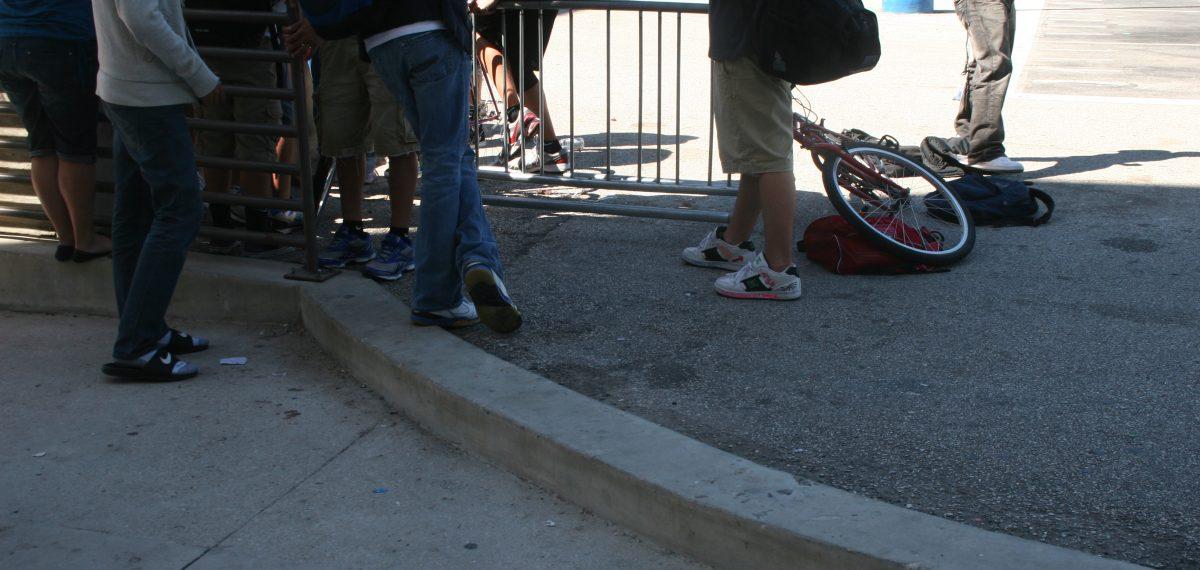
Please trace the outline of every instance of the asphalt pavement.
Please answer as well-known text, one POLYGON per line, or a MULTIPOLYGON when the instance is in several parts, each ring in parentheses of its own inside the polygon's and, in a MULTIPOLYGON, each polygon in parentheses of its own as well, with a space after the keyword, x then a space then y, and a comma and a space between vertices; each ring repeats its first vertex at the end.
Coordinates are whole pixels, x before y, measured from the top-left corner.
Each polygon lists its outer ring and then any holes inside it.
MULTIPOLYGON (((480 327, 462 332, 463 338, 557 382, 722 448, 813 480, 969 524, 1157 567, 1200 568, 1199 438, 1200 382, 1200 263, 1194 245, 1200 208, 1200 152, 1194 141, 1200 110, 1194 99, 1194 7, 1046 1, 1043 12, 1023 14, 1023 22, 1040 27, 1021 36, 1033 42, 1005 111, 1009 151, 1059 203, 1054 220, 1043 228, 980 229, 976 251, 947 274, 894 277, 841 277, 800 260, 805 296, 794 303, 738 302, 717 297, 710 286, 718 273, 682 265, 677 255, 709 230, 707 224, 491 208, 511 289, 527 319, 519 334, 499 337, 480 327), (1096 65, 1063 48, 1067 13, 1104 17, 1105 36, 1088 39, 1120 60, 1120 77, 1141 87, 1113 88, 1064 79, 1073 73, 1048 66, 1057 57, 1068 67, 1096 65), (1132 46, 1127 36, 1166 46, 1132 46)), ((684 90, 664 87, 664 132, 674 133, 674 97, 681 97, 681 145, 637 157, 638 124, 652 133, 658 119, 636 105, 636 43, 629 40, 637 16, 616 14, 614 104, 604 102, 603 16, 576 13, 576 132, 588 140, 584 166, 603 173, 611 159, 596 146, 616 132, 615 171, 673 172, 677 153, 685 178, 704 180, 707 163, 707 65, 703 59, 703 20, 683 19, 684 90)), ((907 144, 951 131, 963 57, 962 31, 953 14, 882 15, 885 57, 876 71, 803 91, 831 127, 892 134, 907 144)), ((718 210, 730 208, 730 198, 582 190, 488 183, 487 191, 512 195, 718 210)), ((798 155, 797 229, 832 210, 806 157, 798 155)), ((561 22, 547 53, 548 68, 561 74, 547 85, 557 118, 570 105, 562 75, 567 49, 561 22)), ((376 217, 385 205, 377 185, 370 206, 376 217)), ((407 301, 408 278, 388 287, 407 301)), ((670 78, 675 57, 669 40, 664 61, 670 78)))

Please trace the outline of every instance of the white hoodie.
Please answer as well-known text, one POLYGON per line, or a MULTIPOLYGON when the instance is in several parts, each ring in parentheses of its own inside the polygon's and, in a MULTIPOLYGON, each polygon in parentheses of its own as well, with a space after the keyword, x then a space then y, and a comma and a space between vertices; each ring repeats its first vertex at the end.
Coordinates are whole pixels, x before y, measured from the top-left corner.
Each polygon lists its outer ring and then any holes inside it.
POLYGON ((92 0, 98 48, 99 69, 96 94, 105 102, 124 106, 145 107, 194 103, 196 99, 208 94, 218 85, 219 79, 202 60, 191 42, 182 13, 182 0, 92 0))

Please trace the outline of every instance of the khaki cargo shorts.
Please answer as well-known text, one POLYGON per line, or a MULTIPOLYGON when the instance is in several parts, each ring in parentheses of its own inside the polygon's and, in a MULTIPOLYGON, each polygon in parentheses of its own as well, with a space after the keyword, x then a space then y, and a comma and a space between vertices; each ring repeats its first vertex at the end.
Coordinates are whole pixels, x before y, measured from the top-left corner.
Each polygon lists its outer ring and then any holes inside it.
POLYGON ((416 134, 406 120, 402 108, 369 63, 360 60, 357 39, 326 41, 319 50, 320 70, 316 94, 321 154, 334 158, 346 158, 373 152, 379 156, 403 156, 420 150, 416 134))
POLYGON ((735 61, 715 61, 715 118, 718 135, 719 156, 725 173, 756 174, 793 171, 792 111, 790 85, 784 81, 765 74, 746 57, 735 61))
MULTIPOLYGON (((200 155, 273 163, 277 162, 276 145, 277 137, 268 135, 236 134, 205 130, 198 133, 197 140, 200 155)), ((282 110, 280 101, 271 99, 227 96, 223 102, 215 105, 200 104, 200 116, 205 119, 274 125, 281 125, 282 110)), ((215 58, 206 62, 224 85, 232 85, 271 88, 277 88, 276 64, 272 62, 233 60, 220 60, 215 58)), ((270 45, 265 40, 259 49, 270 49, 270 45)))

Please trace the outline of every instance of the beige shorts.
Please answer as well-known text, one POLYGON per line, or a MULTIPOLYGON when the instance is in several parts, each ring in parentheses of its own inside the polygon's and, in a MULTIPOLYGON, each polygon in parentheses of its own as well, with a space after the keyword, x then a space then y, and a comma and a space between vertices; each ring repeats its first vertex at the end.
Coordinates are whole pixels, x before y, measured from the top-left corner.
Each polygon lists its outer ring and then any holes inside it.
POLYGON ((746 57, 735 61, 715 61, 715 116, 720 160, 725 173, 756 174, 793 171, 792 111, 790 85, 784 81, 765 74, 746 57))
POLYGON ((370 64, 359 59, 358 40, 352 38, 325 42, 319 50, 320 75, 316 93, 321 153, 332 158, 346 158, 373 152, 379 156, 403 156, 419 150, 419 143, 415 133, 406 120, 402 108, 370 64))
MULTIPOLYGON (((197 140, 200 155, 273 163, 277 162, 276 146, 277 138, 269 135, 236 134, 205 130, 198 133, 197 140)), ((223 102, 215 105, 204 104, 200 105, 200 117, 207 119, 274 125, 280 125, 282 113, 280 100, 245 97, 226 97, 223 102)), ((271 62, 211 59, 208 64, 224 85, 230 85, 277 88, 276 66, 271 62)), ((259 47, 266 50, 271 46, 265 43, 259 47)))

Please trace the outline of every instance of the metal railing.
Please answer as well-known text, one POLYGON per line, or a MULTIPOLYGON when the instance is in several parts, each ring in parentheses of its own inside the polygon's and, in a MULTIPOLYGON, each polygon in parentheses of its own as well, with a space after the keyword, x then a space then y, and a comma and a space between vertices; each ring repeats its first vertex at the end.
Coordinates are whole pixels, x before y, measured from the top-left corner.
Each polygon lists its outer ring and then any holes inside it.
MULTIPOLYGON (((514 76, 519 107, 525 109, 525 74, 508 60, 511 52, 522 63, 526 57, 524 35, 536 32, 538 39, 537 65, 542 93, 536 114, 545 117, 545 86, 548 81, 566 81, 569 132, 565 134, 572 147, 576 140, 576 61, 575 18, 577 11, 594 10, 604 11, 604 78, 605 124, 602 171, 597 173, 580 172, 575 148, 570 148, 572 168, 560 175, 545 172, 544 120, 539 128, 536 168, 528 168, 523 157, 517 160, 517 169, 501 158, 499 166, 485 165, 482 151, 486 139, 482 123, 476 130, 474 145, 481 179, 603 190, 707 196, 736 196, 737 188, 731 177, 713 181, 715 139, 711 64, 709 70, 707 179, 698 180, 685 179, 682 173, 683 74, 684 14, 707 14, 708 3, 634 1, 630 0, 512 0, 498 4, 498 11, 519 14, 516 31, 502 25, 500 53, 506 72, 499 86, 493 82, 473 87, 478 108, 482 107, 484 91, 500 97, 498 106, 500 124, 507 125, 505 110, 508 106, 508 76, 514 76), (613 166, 613 12, 637 13, 637 95, 636 174, 616 175, 613 166), (663 21, 672 16, 675 21, 674 110, 674 176, 663 176, 664 38, 663 21), (655 120, 653 149, 646 149, 645 94, 645 14, 656 16, 655 120), (563 10, 567 20, 567 66, 565 79, 557 68, 549 74, 545 67, 546 24, 543 10, 563 10), (535 10, 538 30, 525 30, 525 14, 535 10), (654 173, 646 172, 644 157, 653 152, 654 173)), ((721 223, 728 220, 726 211, 717 211, 588 202, 578 200, 484 195, 485 205, 673 219, 721 223)), ((501 129, 500 156, 511 156, 506 127, 501 129)), ((524 155, 526 139, 522 122, 518 153, 524 155)), ((491 65, 474 57, 475 65, 491 65)))
MULTIPOLYGON (((317 261, 317 238, 318 206, 323 200, 316 193, 307 120, 310 102, 305 89, 306 63, 279 49, 247 49, 199 46, 197 51, 207 60, 230 59, 286 63, 286 86, 277 88, 224 85, 224 91, 227 97, 263 98, 290 101, 294 105, 293 124, 289 126, 189 118, 188 125, 193 131, 206 130, 237 134, 254 134, 296 138, 300 152, 296 163, 254 161, 199 155, 195 159, 198 167, 298 176, 301 193, 301 200, 242 196, 228 193, 205 191, 202 197, 208 203, 303 212, 302 236, 288 235, 273 232, 203 226, 199 233, 205 237, 300 248, 304 250, 304 262, 285 276, 291 280, 322 281, 337 273, 320 267, 317 261)), ((296 21, 300 15, 292 9, 288 13, 187 9, 183 12, 188 22, 203 21, 248 22, 278 25, 296 21)), ((0 220, 23 225, 46 219, 37 202, 25 200, 7 200, 0 196, 0 220)), ((0 171, 0 195, 33 196, 30 176, 18 170, 0 171)), ((0 136, 0 158, 12 162, 28 162, 27 146, 22 136, 0 136)), ((10 103, 0 103, 0 127, 20 127, 20 121, 13 121, 17 112, 10 103)), ((111 159, 110 138, 105 136, 106 126, 100 130, 99 159, 111 159)), ((102 181, 97 184, 98 193, 112 194, 112 182, 102 181)), ((96 224, 111 225, 111 218, 96 218, 96 224)), ((107 121, 100 117, 102 126, 107 121)))

